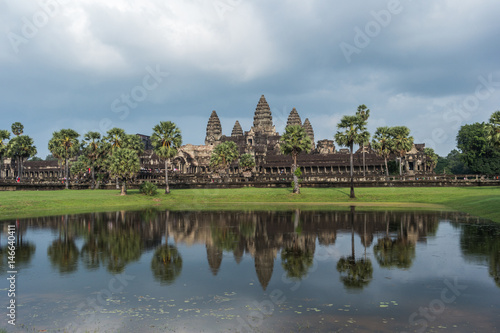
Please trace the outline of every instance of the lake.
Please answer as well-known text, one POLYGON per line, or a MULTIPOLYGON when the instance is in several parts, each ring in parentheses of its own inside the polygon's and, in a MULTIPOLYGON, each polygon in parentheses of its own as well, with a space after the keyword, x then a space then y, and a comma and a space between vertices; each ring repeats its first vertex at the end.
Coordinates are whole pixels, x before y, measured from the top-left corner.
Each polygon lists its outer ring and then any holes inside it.
POLYGON ((500 225, 453 212, 402 211, 396 210, 364 211, 355 207, 333 211, 216 211, 182 212, 148 210, 134 212, 126 211, 45 217, 0 222, 1 271, 0 284, 2 319, 0 326, 11 332, 203 332, 440 332, 495 332, 500 330, 500 225), (16 327, 8 324, 9 261, 7 247, 9 227, 16 225, 15 285, 16 327))

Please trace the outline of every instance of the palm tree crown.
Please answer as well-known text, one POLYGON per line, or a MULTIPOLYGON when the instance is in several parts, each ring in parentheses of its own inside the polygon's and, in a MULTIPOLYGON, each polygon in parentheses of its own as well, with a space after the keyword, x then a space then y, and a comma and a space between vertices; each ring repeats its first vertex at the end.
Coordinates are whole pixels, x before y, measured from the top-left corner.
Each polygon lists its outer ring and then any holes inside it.
POLYGON ((166 183, 165 192, 166 194, 170 193, 168 181, 168 161, 173 157, 177 155, 179 149, 182 144, 182 138, 180 129, 176 125, 176 124, 170 121, 162 121, 153 128, 153 133, 151 137, 151 141, 154 151, 159 157, 165 161, 165 185, 166 183))

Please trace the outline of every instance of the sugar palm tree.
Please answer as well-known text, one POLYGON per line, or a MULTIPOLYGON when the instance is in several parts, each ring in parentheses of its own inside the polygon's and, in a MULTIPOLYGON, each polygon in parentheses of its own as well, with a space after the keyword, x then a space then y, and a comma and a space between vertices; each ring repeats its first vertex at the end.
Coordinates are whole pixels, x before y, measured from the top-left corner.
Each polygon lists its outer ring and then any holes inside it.
POLYGON ((210 160, 210 167, 220 172, 224 171, 228 168, 231 163, 239 158, 239 154, 237 145, 232 141, 226 141, 216 146, 212 153, 210 160))
POLYGON ((169 194, 170 192, 168 181, 168 163, 170 159, 176 156, 178 152, 178 150, 182 144, 182 138, 180 129, 176 125, 176 124, 170 121, 162 121, 153 128, 153 133, 151 137, 151 141, 154 151, 158 157, 164 160, 165 166, 165 194, 169 194))
POLYGON ((487 125, 486 123, 487 139, 491 144, 496 149, 500 150, 500 111, 495 111, 491 116, 487 125))
POLYGON ((349 147, 350 151, 350 198, 355 198, 353 176, 353 144, 363 144, 367 137, 366 122, 365 118, 356 114, 355 116, 343 116, 340 122, 337 126, 339 130, 335 135, 335 139, 339 145, 349 147))
POLYGON ((64 160, 65 170, 65 179, 66 177, 65 186, 67 190, 69 187, 69 169, 68 160, 73 157, 77 155, 80 149, 80 144, 78 139, 79 135, 77 132, 71 129, 63 129, 58 132, 54 132, 52 139, 48 142, 48 147, 52 154, 60 159, 64 160))
POLYGON ((112 177, 120 178, 122 180, 122 184, 121 195, 127 195, 127 190, 126 185, 128 181, 134 178, 136 174, 140 171, 140 161, 138 155, 136 151, 128 148, 118 148, 109 159, 109 172, 112 177))
MULTIPOLYGON (((365 149, 366 143, 368 143, 370 139, 370 135, 368 131, 365 131, 364 134, 362 145, 363 166, 363 176, 365 176, 366 167, 365 158, 365 149)), ((369 117, 370 111, 364 104, 359 106, 358 107, 356 114, 358 116, 366 122, 368 122, 367 121, 369 117)))
POLYGON ((24 127, 20 122, 16 122, 11 125, 11 127, 12 133, 17 136, 19 136, 23 134, 24 127))
POLYGON ((406 154, 406 153, 412 149, 413 143, 413 137, 409 136, 410 130, 405 126, 396 126, 391 128, 391 134, 393 138, 393 150, 398 157, 399 161, 399 165, 400 177, 402 174, 402 159, 406 154))
POLYGON ((393 148, 393 143, 390 128, 386 126, 382 127, 378 127, 374 135, 372 142, 372 146, 375 150, 379 156, 384 157, 385 166, 385 170, 386 176, 389 176, 388 169, 387 160, 391 153, 393 148))
POLYGON ((239 164, 240 168, 244 171, 251 171, 255 165, 255 161, 254 157, 250 154, 244 154, 240 157, 239 162, 239 164))
MULTIPOLYGON (((115 127, 108 131, 106 137, 104 137, 104 141, 105 143, 104 148, 107 154, 107 155, 112 156, 115 151, 123 146, 124 144, 125 137, 126 135, 124 130, 120 128, 115 127)), ((118 189, 120 188, 118 178, 116 178, 116 188, 118 189)))
POLYGON ((432 148, 424 148, 425 158, 425 164, 429 171, 432 171, 437 164, 438 160, 438 156, 434 151, 432 148))
POLYGON ((287 155, 291 155, 293 160, 292 170, 294 185, 293 193, 300 194, 300 190, 298 178, 297 173, 297 156, 303 151, 307 153, 312 149, 312 143, 310 138, 307 134, 304 128, 300 125, 290 125, 285 128, 285 132, 282 136, 280 140, 280 149, 282 153, 287 155))
POLYGON ((10 133, 6 130, 0 130, 0 180, 2 176, 3 162, 3 158, 7 150, 7 141, 10 137, 10 133))
POLYGON ((10 140, 7 146, 6 155, 7 156, 16 160, 18 165, 18 176, 21 177, 23 170, 23 160, 27 159, 36 155, 37 151, 36 147, 32 138, 26 135, 19 135, 14 138, 10 140))
POLYGON ((101 135, 99 132, 95 132, 89 131, 84 135, 83 146, 83 151, 85 155, 88 159, 90 163, 89 167, 90 167, 91 171, 92 183, 92 188, 96 189, 95 174, 95 170, 99 159, 101 159, 104 153, 103 144, 101 139, 101 135))

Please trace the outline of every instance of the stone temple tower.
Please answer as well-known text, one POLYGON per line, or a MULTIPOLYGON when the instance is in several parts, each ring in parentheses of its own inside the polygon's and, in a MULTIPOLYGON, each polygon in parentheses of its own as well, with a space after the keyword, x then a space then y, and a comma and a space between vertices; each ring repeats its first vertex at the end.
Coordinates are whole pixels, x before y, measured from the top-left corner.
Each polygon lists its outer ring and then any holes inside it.
POLYGON ((312 145, 313 150, 315 147, 314 136, 314 132, 311 124, 308 118, 306 118, 304 122, 303 127, 306 133, 309 137, 311 139, 312 145))
POLYGON ((294 108, 293 108, 288 117, 286 126, 295 125, 297 125, 302 126, 302 122, 300 117, 296 109, 294 108))
POLYGON ((220 141, 222 134, 222 130, 220 121, 217 114, 215 110, 212 112, 207 125, 206 132, 205 145, 214 145, 214 146, 218 145, 221 141, 220 141))
POLYGON ((241 126, 238 120, 236 120, 236 121, 231 134, 232 137, 241 136, 243 136, 243 131, 241 126))
POLYGON ((276 135, 275 127, 273 124, 272 116, 270 108, 263 94, 262 95, 255 110, 253 126, 252 128, 254 133, 258 133, 268 135, 276 135))

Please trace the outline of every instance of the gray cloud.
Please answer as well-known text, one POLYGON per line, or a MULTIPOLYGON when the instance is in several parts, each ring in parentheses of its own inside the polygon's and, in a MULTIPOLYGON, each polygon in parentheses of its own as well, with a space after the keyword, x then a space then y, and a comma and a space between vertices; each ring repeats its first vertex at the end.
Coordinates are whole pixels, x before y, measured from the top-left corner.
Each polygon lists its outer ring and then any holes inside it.
POLYGON ((498 63, 500 44, 496 42, 500 24, 495 15, 499 12, 500 4, 492 0, 483 1, 479 4, 471 0, 430 2, 406 0, 331 2, 317 0, 303 1, 188 0, 110 1, 85 0, 71 1, 44 0, 37 2, 6 0, 0 5, 0 68, 1 128, 9 129, 12 121, 24 122, 26 133, 34 137, 41 158, 48 154, 47 143, 53 131, 70 127, 81 132, 113 126, 121 127, 132 133, 150 134, 152 127, 161 120, 172 120, 181 127, 185 143, 202 144, 209 115, 215 108, 221 119, 224 133, 229 135, 236 118, 247 131, 260 95, 266 94, 279 132, 291 109, 295 106, 303 119, 309 118, 315 130, 315 139, 332 138, 341 115, 354 113, 359 104, 365 104, 372 110, 369 129, 373 132, 380 125, 407 125, 417 139, 433 147, 443 156, 455 147, 455 137, 460 125, 485 121, 500 103, 500 69, 498 63), (156 85, 146 79, 149 67, 168 74, 156 85), (475 98, 477 88, 491 75, 489 88, 481 88, 482 98, 475 98), (124 104, 121 96, 135 94, 134 107, 124 104), (352 47, 346 57, 345 45, 352 47))

